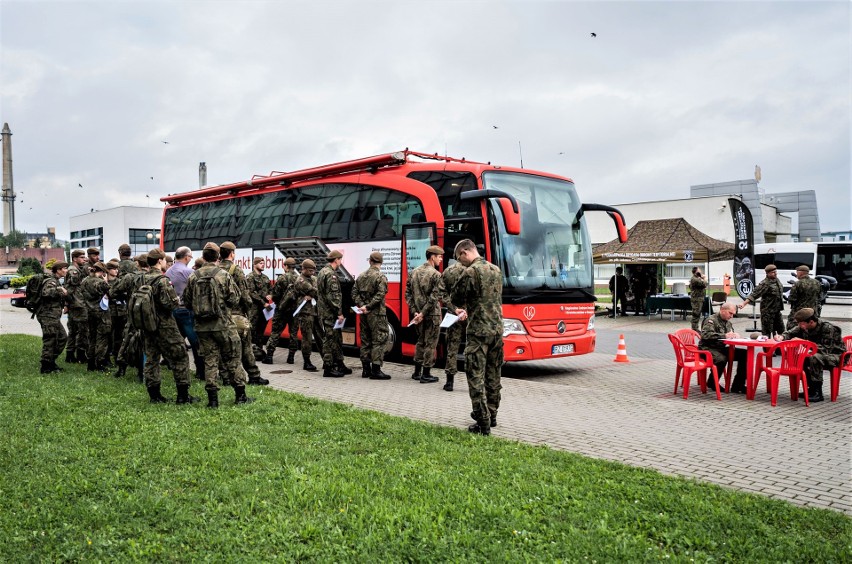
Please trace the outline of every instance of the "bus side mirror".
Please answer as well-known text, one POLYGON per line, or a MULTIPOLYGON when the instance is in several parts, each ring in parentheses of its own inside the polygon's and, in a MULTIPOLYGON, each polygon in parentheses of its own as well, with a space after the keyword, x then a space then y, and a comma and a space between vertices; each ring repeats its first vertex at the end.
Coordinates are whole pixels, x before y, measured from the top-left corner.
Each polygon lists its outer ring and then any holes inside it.
POLYGON ((521 226, 520 215, 520 211, 515 211, 511 201, 507 198, 499 198, 498 201, 500 205, 504 220, 505 228, 508 235, 519 235, 521 226))

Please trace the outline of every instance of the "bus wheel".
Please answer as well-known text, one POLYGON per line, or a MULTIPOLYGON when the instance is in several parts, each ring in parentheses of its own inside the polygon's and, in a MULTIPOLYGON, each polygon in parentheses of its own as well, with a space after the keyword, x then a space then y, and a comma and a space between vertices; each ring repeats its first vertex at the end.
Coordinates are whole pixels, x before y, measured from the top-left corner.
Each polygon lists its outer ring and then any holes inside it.
POLYGON ((387 316, 388 330, 388 341, 386 357, 390 360, 397 360, 401 359, 401 336, 399 324, 395 318, 390 315, 387 316))

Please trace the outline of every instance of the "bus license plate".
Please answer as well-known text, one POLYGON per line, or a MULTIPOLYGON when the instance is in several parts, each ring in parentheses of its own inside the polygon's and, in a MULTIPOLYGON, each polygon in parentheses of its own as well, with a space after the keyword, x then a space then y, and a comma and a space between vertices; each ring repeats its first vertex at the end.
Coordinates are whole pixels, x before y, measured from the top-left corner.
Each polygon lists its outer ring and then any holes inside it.
POLYGON ((574 344, 556 345, 552 345, 552 355, 574 353, 574 344))

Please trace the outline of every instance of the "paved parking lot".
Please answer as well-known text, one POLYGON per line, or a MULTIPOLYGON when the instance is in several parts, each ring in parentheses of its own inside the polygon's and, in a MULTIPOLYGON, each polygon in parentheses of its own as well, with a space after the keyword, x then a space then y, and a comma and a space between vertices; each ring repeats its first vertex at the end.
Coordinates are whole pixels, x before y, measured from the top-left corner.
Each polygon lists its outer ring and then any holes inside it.
MULTIPOLYGON (((581 357, 508 365, 503 374, 503 403, 493 435, 658 470, 664 473, 702 480, 811 507, 826 507, 852 515, 852 432, 852 380, 843 380, 839 400, 809 406, 780 394, 777 407, 772 408, 762 385, 753 402, 740 395, 726 395, 718 402, 713 394, 702 395, 694 382, 688 401, 673 393, 675 361, 667 353, 666 333, 687 326, 689 322, 631 317, 611 319, 597 317, 598 352, 581 357), (618 335, 624 333, 630 363, 613 363, 618 335), (630 341, 642 342, 634 354, 630 341)), ((410 379, 411 366, 393 363, 384 369, 394 377, 387 382, 361 379, 357 358, 346 359, 356 373, 345 378, 327 379, 283 362, 287 350, 277 353, 275 365, 259 365, 274 388, 463 430, 469 423, 470 406, 463 374, 459 375, 454 393, 443 392, 440 384, 423 385, 410 379)), ((0 300, 0 333, 38 333, 38 325, 26 312, 9 307, 7 300, 0 300)), ((832 306, 825 313, 848 334, 852 331, 852 307, 832 306)), ((743 333, 753 321, 738 317, 734 326, 743 333)))

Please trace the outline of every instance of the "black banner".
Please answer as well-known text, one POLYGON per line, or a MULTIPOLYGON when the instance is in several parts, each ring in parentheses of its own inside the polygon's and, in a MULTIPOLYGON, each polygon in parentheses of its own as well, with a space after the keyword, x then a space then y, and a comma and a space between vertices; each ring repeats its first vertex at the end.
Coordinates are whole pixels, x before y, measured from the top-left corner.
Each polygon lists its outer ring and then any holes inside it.
POLYGON ((740 296, 744 298, 754 290, 755 284, 754 265, 753 220, 749 209, 738 199, 730 198, 728 201, 734 224, 735 242, 734 274, 736 287, 740 296))

